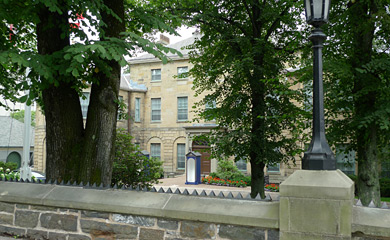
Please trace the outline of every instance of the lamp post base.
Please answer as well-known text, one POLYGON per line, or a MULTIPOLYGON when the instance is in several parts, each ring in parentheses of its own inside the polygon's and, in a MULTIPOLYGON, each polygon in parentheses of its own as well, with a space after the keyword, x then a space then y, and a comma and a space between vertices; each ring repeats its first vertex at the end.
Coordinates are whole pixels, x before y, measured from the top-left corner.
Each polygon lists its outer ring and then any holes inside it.
POLYGON ((328 153, 313 153, 305 152, 302 165, 302 169, 311 170, 335 170, 336 168, 336 160, 332 152, 328 153))

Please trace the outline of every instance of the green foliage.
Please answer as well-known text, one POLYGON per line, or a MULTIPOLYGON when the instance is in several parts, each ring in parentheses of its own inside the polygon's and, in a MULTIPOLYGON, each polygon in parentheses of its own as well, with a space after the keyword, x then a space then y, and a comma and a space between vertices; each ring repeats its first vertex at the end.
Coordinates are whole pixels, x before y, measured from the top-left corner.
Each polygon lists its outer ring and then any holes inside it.
MULTIPOLYGON (((190 60, 194 65, 189 74, 194 78, 194 89, 197 95, 206 94, 205 98, 194 106, 196 112, 200 120, 215 121, 218 125, 208 136, 208 141, 212 146, 212 156, 216 158, 220 156, 228 157, 234 156, 240 159, 248 159, 252 165, 252 173, 256 168, 263 169, 264 164, 281 162, 294 161, 294 156, 302 151, 297 143, 304 123, 302 113, 293 102, 300 97, 285 76, 281 74, 288 62, 292 68, 297 61, 297 52, 304 41, 300 30, 302 9, 301 2, 292 0, 259 2, 254 0, 245 1, 225 0, 209 1, 175 0, 167 2, 165 7, 186 19, 189 25, 198 26, 202 35, 191 47, 190 60), (212 108, 205 108, 206 105, 216 107, 212 108)), ((263 176, 256 176, 257 182, 252 181, 257 187, 252 187, 252 195, 256 196, 262 185, 263 176)), ((258 175, 264 174, 259 170, 258 175)), ((263 190, 260 194, 265 197, 263 190)))
POLYGON ((11 178, 15 180, 20 178, 20 174, 17 172, 12 171, 16 169, 16 166, 13 164, 6 163, 0 162, 0 177, 1 179, 5 179, 10 180, 11 178))
MULTIPOLYGON (((12 112, 11 111, 10 116, 15 119, 23 123, 24 123, 24 112, 26 111, 22 110, 18 110, 20 111, 12 112)), ((31 126, 35 126, 35 111, 31 111, 31 126)))
POLYGON ((18 165, 17 163, 11 162, 1 162, 0 160, 0 167, 2 167, 4 169, 10 169, 10 171, 13 171, 17 169, 18 165))
POLYGON ((240 171, 239 170, 232 160, 224 160, 220 159, 222 160, 218 160, 218 164, 216 174, 219 178, 224 179, 234 180, 239 179, 244 177, 244 174, 240 171))
POLYGON ((116 184, 120 186, 124 185, 128 187, 133 187, 135 188, 138 184, 142 187, 146 187, 150 188, 153 184, 158 183, 158 180, 161 176, 163 171, 162 166, 162 162, 157 159, 149 159, 141 154, 139 148, 132 143, 132 137, 123 129, 118 129, 115 144, 115 157, 113 165, 112 185, 116 184))
POLYGON ((91 2, 75 1, 58 2, 53 0, 33 2, 16 0, 5 1, 0 3, 0 15, 3 21, 0 25, 0 76, 2 80, 0 84, 0 94, 13 101, 26 102, 38 101, 42 107, 41 91, 53 85, 58 86, 61 81, 71 81, 74 89, 80 92, 89 84, 96 83, 97 78, 93 75, 101 71, 109 77, 111 69, 106 61, 116 60, 122 66, 128 65, 124 57, 140 50, 153 54, 164 62, 170 60, 164 55, 171 52, 180 55, 178 51, 168 48, 161 44, 151 41, 147 35, 158 31, 176 34, 174 28, 180 25, 181 20, 168 12, 162 13, 156 9, 152 3, 146 4, 142 1, 125 1, 125 15, 126 31, 121 34, 121 38, 105 38, 103 26, 106 26, 100 13, 106 12, 120 18, 100 0, 91 2), (39 11, 46 6, 52 12, 63 14, 68 13, 72 22, 78 22, 82 28, 69 27, 72 23, 59 27, 63 33, 63 38, 79 38, 81 42, 70 45, 52 54, 42 55, 37 54, 36 24, 40 22, 39 11), (26 90, 30 90, 29 96, 20 96, 19 92, 26 90), (26 67, 32 71, 27 75, 31 83, 26 82, 26 67), (83 13, 84 20, 77 19, 80 13, 83 13), (101 40, 95 39, 98 34, 101 40))
POLYGON ((381 178, 380 181, 380 187, 381 197, 390 197, 390 178, 381 178))

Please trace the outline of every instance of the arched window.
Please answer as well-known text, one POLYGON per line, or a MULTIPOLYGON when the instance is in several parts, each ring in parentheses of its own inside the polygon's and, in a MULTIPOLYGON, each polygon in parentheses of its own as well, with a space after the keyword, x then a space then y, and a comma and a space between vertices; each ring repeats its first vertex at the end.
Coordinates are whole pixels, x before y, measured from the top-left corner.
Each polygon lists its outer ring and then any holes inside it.
POLYGON ((19 153, 17 152, 11 152, 8 156, 6 162, 13 162, 17 164, 18 165, 17 168, 20 168, 21 164, 21 157, 19 153))

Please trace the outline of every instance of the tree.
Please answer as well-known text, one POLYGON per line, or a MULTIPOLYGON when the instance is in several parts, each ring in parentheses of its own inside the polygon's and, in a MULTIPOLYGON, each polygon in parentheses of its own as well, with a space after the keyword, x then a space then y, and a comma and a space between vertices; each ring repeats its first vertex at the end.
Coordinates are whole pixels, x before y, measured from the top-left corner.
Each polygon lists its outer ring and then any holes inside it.
POLYGON ((169 19, 169 14, 152 15, 153 9, 139 1, 105 0, 88 2, 82 1, 21 1, 15 0, 0 2, 0 15, 3 19, 2 26, 2 52, 0 53, 1 73, 4 78, 0 92, 7 97, 29 103, 36 99, 43 108, 46 120, 46 144, 47 154, 46 173, 47 179, 59 179, 57 180, 110 184, 114 154, 114 147, 120 78, 120 67, 126 65, 124 55, 139 47, 164 59, 163 51, 170 51, 161 45, 157 45, 141 37, 141 31, 150 32, 154 29, 173 31, 162 19, 168 19, 173 26, 176 20, 169 19), (91 97, 86 124, 84 126, 79 98, 87 84, 91 86, 91 97), (30 89, 30 96, 14 97, 11 93, 26 89, 30 89), (31 69, 29 83, 22 78, 27 67, 31 69), (83 43, 70 44, 71 37, 78 37, 83 43), (90 40, 87 33, 98 35, 100 40, 90 40), (79 21, 86 28, 80 29, 76 25, 69 22, 79 21), (10 31, 12 35, 12 44, 7 36, 10 31), (80 20, 81 16, 86 20, 80 20), (11 25, 14 30, 10 30, 11 25))
POLYGON ((210 91, 204 99, 195 106, 200 117, 209 120, 215 119, 219 126, 208 135, 209 141, 213 146, 212 151, 213 156, 217 158, 226 158, 233 155, 238 159, 249 159, 251 166, 251 195, 254 199, 259 193, 264 199, 264 169, 266 165, 283 161, 294 160, 294 155, 300 152, 299 146, 295 143, 299 134, 300 112, 297 106, 292 102, 296 95, 290 84, 281 73, 287 63, 294 64, 296 57, 294 53, 299 46, 301 35, 297 28, 299 24, 301 11, 297 1, 256 1, 252 0, 240 1, 235 0, 195 1, 168 1, 165 6, 187 20, 189 25, 198 26, 203 36, 192 46, 193 50, 189 60, 195 65, 189 72, 194 78, 194 88, 197 94, 210 91), (204 111, 205 105, 209 106, 204 111))
POLYGON ((389 1, 375 0, 359 0, 353 1, 339 0, 333 2, 329 25, 325 29, 329 37, 324 53, 325 87, 327 111, 327 122, 329 126, 328 140, 333 144, 350 142, 348 150, 353 149, 357 150, 358 172, 357 190, 362 203, 365 207, 373 200, 376 206, 380 206, 380 194, 379 183, 380 161, 379 157, 381 149, 390 147, 390 65, 389 46, 390 32, 389 1))

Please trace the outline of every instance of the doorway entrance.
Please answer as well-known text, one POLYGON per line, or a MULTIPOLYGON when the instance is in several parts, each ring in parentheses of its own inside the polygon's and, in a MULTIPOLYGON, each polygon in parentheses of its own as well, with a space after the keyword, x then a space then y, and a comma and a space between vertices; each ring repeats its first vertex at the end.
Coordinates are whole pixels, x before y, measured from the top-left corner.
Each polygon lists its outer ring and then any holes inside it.
POLYGON ((202 175, 206 175, 210 174, 211 170, 211 157, 210 148, 207 143, 201 143, 194 141, 192 145, 192 151, 197 152, 199 152, 201 155, 201 173, 202 175))

